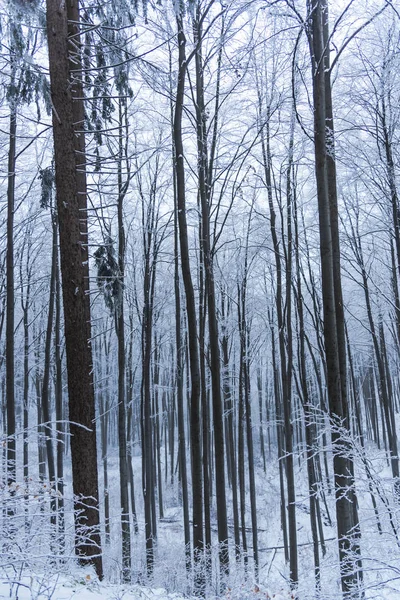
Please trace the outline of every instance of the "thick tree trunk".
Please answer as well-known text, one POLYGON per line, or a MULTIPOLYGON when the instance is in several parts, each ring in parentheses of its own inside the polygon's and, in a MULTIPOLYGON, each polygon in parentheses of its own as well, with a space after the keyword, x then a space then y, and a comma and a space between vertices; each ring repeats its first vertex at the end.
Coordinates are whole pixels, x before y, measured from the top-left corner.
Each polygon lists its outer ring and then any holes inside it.
POLYGON ((328 394, 330 413, 334 426, 332 437, 334 448, 334 464, 337 526, 343 597, 350 598, 358 596, 358 588, 361 572, 360 559, 354 565, 354 552, 358 555, 359 543, 357 508, 357 500, 354 487, 353 463, 350 451, 337 428, 339 424, 348 430, 349 424, 346 391, 346 355, 344 333, 343 307, 340 280, 340 259, 335 168, 333 150, 334 139, 329 64, 329 47, 327 31, 327 0, 313 0, 310 7, 311 11, 310 52, 312 57, 313 83, 315 166, 319 215, 321 268, 324 321, 324 331, 328 394))
POLYGON ((81 559, 89 559, 94 563, 98 576, 102 578, 101 546, 99 528, 98 485, 93 376, 92 354, 89 336, 90 309, 88 295, 88 274, 87 251, 82 244, 80 187, 77 179, 75 122, 73 100, 70 83, 70 65, 68 47, 68 32, 67 7, 52 0, 47 0, 47 34, 49 53, 50 80, 53 110, 53 129, 57 206, 60 235, 60 249, 69 398, 69 411, 76 536, 76 550, 81 559))

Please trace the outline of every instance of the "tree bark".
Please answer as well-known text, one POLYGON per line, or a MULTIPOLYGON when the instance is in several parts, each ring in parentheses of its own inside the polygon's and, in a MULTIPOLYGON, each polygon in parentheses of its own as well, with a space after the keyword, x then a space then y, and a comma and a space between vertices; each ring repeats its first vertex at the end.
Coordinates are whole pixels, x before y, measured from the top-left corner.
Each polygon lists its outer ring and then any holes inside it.
MULTIPOLYGON (((201 561, 204 549, 203 534, 203 500, 202 477, 201 448, 200 380, 198 339, 197 334, 197 325, 194 290, 190 267, 188 232, 186 213, 185 173, 182 134, 182 117, 184 101, 185 78, 187 69, 186 54, 186 39, 184 34, 182 17, 177 15, 179 60, 178 77, 174 117, 173 132, 175 150, 179 236, 180 246, 182 278, 184 283, 189 340, 189 356, 191 393, 190 400, 190 427, 192 470, 193 535, 194 560, 197 564, 201 561)), ((204 589, 205 583, 203 573, 197 568, 195 575, 195 586, 200 594, 204 589)))
POLYGON ((343 440, 338 427, 349 428, 348 409, 346 391, 346 354, 344 332, 343 306, 340 279, 340 256, 335 165, 334 156, 334 137, 330 81, 329 58, 328 13, 326 0, 312 0, 310 7, 310 51, 312 59, 313 96, 314 106, 314 141, 320 236, 320 247, 324 326, 324 332, 329 408, 334 427, 332 433, 332 439, 334 447, 334 465, 337 525, 342 589, 344 598, 355 598, 361 575, 361 564, 359 559, 354 566, 354 552, 359 555, 359 542, 357 506, 354 484, 354 471, 353 462, 348 444, 343 440))
POLYGON ((76 536, 75 547, 79 558, 93 562, 99 578, 103 576, 99 527, 98 484, 93 377, 92 353, 90 339, 90 311, 88 294, 88 274, 87 251, 82 243, 80 187, 77 178, 75 125, 73 96, 70 83, 70 64, 68 46, 68 26, 67 7, 52 0, 47 0, 46 6, 51 94, 53 109, 53 129, 57 207, 60 235, 60 250, 68 382, 74 510, 76 536))
POLYGON ((221 366, 219 344, 219 337, 216 306, 213 258, 211 251, 210 220, 210 197, 207 172, 208 162, 206 119, 205 109, 202 50, 202 32, 200 8, 198 4, 194 24, 194 38, 196 45, 195 59, 196 81, 196 108, 199 192, 202 218, 201 236, 202 252, 204 264, 205 286, 208 314, 210 361, 212 392, 213 422, 215 461, 215 477, 217 509, 218 532, 221 579, 229 573, 228 532, 225 481, 225 453, 222 398, 221 389, 221 366))
POLYGON ((7 242, 6 265, 6 395, 7 417, 7 479, 9 487, 16 479, 16 469, 15 410, 15 381, 14 348, 15 313, 14 308, 14 216, 15 194, 16 144, 17 116, 15 100, 12 100, 10 108, 9 145, 8 156, 7 214, 7 242))

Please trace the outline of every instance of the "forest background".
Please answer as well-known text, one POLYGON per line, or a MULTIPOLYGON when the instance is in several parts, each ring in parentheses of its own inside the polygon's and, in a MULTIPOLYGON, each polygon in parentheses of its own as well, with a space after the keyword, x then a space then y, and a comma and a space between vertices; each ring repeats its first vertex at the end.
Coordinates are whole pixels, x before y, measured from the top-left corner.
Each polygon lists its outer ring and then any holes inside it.
POLYGON ((76 560, 95 569, 88 577, 123 585, 163 585, 168 592, 238 598, 278 594, 301 598, 399 598, 399 472, 398 443, 400 320, 399 140, 400 94, 400 14, 394 1, 355 0, 328 6, 327 1, 207 0, 148 2, 1 1, 0 143, 2 156, 0 231, 0 377, 3 438, 0 531, 0 572, 12 596, 27 588, 32 597, 51 597, 57 588, 50 578, 72 572, 76 560))

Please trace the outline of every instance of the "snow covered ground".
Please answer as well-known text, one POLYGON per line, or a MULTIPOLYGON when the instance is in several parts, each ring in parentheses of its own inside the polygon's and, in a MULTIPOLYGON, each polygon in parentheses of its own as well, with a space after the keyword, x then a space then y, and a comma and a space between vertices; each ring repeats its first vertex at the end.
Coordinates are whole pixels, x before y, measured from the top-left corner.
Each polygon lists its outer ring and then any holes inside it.
POLYGON ((21 577, 21 580, 13 581, 0 580, 0 598, 13 598, 21 600, 139 600, 183 600, 182 596, 174 593, 168 594, 165 589, 154 589, 137 586, 122 586, 103 583, 96 580, 91 572, 76 572, 75 576, 54 576, 50 578, 44 574, 39 574, 21 577))
MULTIPOLYGON (((168 593, 164 588, 153 588, 136 585, 119 585, 99 582, 90 569, 76 568, 73 575, 55 575, 50 577, 46 574, 33 574, 29 576, 13 577, 11 571, 0 579, 0 598, 10 598, 21 600, 188 600, 188 598, 178 593, 168 593)), ((289 592, 281 591, 273 592, 257 585, 251 587, 243 586, 236 590, 227 589, 226 593, 222 596, 225 600, 248 599, 252 598, 262 600, 291 600, 294 596, 289 592)))
MULTIPOLYGON (((135 480, 138 492, 138 508, 139 534, 132 537, 132 586, 120 585, 120 542, 118 506, 118 486, 110 485, 111 515, 111 544, 103 544, 105 581, 100 583, 89 568, 78 568, 73 557, 73 527, 69 469, 67 470, 66 509, 66 542, 65 555, 56 564, 49 546, 49 521, 50 495, 41 493, 30 483, 29 522, 28 528, 22 507, 14 518, 13 533, 7 538, 6 510, 0 512, 0 597, 25 600, 179 600, 191 598, 191 591, 186 578, 181 509, 177 483, 164 487, 164 518, 158 521, 157 555, 153 581, 148 581, 144 576, 144 515, 140 496, 141 482, 141 468, 140 457, 134 457, 135 480)), ((400 600, 400 520, 400 506, 393 501, 392 479, 384 455, 371 445, 367 450, 369 468, 373 478, 373 490, 380 517, 381 533, 378 532, 376 515, 372 506, 369 482, 361 459, 356 461, 357 473, 357 486, 362 532, 362 552, 366 600, 400 600)), ((248 574, 232 555, 230 576, 221 598, 227 600, 290 600, 292 596, 288 587, 288 568, 284 560, 279 512, 279 482, 276 461, 272 455, 265 474, 259 463, 256 476, 260 562, 260 577, 257 585, 253 582, 251 548, 248 574)), ((296 496, 299 551, 299 579, 298 600, 316 600, 311 533, 309 522, 305 460, 296 461, 296 496)), ((326 554, 321 560, 321 577, 322 591, 318 600, 341 600, 337 552, 334 501, 333 494, 327 494, 327 505, 332 521, 330 525, 324 506, 323 511, 326 554)), ((109 465, 111 481, 117 480, 117 467, 116 452, 112 452, 109 465)), ((215 598, 217 586, 214 580, 208 583, 207 598, 215 598)), ((22 484, 13 497, 15 502, 19 497, 22 505, 26 493, 22 484)), ((0 489, 0 504, 6 509, 6 492, 0 489)), ((215 578, 218 571, 215 547, 213 572, 215 578)), ((248 542, 251 547, 251 533, 248 531, 248 542)), ((231 508, 231 499, 228 495, 229 512, 231 508)), ((247 512, 247 524, 251 517, 247 512)))

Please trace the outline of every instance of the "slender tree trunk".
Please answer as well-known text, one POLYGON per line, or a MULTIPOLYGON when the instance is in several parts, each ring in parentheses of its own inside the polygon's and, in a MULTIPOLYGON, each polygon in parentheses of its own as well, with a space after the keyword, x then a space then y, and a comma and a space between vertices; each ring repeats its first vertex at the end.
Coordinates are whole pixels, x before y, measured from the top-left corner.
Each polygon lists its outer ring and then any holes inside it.
MULTIPOLYGON (((191 546, 189 516, 188 485, 187 474, 184 414, 183 385, 183 366, 182 345, 181 322, 181 305, 180 294, 179 271, 178 227, 177 218, 177 208, 175 205, 174 219, 174 281, 175 303, 175 329, 176 351, 176 378, 177 400, 178 433, 179 443, 179 457, 181 478, 184 531, 186 566, 188 574, 191 569, 191 546)), ((176 192, 175 194, 175 203, 176 205, 176 192)))
MULTIPOLYGON (((314 421, 313 408, 309 394, 307 382, 307 368, 305 348, 304 300, 302 293, 300 266, 299 239, 296 201, 294 204, 294 211, 293 211, 295 235, 295 247, 296 277, 297 283, 296 290, 298 319, 299 323, 299 376, 301 387, 301 397, 303 405, 305 420, 306 450, 309 493, 310 515, 310 521, 313 544, 314 562, 315 584, 316 594, 319 595, 321 586, 320 577, 320 562, 318 533, 317 510, 317 486, 314 461, 314 455, 316 444, 315 425, 314 421)), ((321 543, 325 552, 323 537, 321 543)))
MULTIPOLYGON (((261 458, 262 456, 264 474, 266 472, 266 461, 265 444, 263 426, 264 426, 263 407, 263 394, 262 371, 261 364, 257 370, 257 385, 259 405, 259 417, 260 423, 259 428, 260 450, 261 458)), ((266 421, 268 424, 268 417, 266 421)))
MULTIPOLYGON (((30 302, 32 269, 29 263, 29 256, 28 254, 26 268, 27 280, 25 284, 23 274, 23 269, 24 251, 21 252, 20 273, 21 305, 23 316, 24 346, 23 371, 23 402, 22 406, 23 416, 23 469, 24 491, 24 498, 25 502, 24 506, 25 516, 25 531, 29 532, 29 440, 29 391, 30 387, 29 372, 29 314, 30 302), (26 292, 23 291, 26 285, 26 292)), ((0 340, 2 332, 4 315, 4 310, 0 318, 0 340)), ((25 239, 29 247, 30 244, 30 236, 28 231, 28 235, 25 239)), ((7 469, 4 469, 3 474, 7 474, 7 469)))
MULTIPOLYGON (((286 271, 286 321, 284 317, 283 280, 282 274, 281 245, 278 238, 276 220, 276 214, 273 202, 272 191, 272 160, 270 144, 270 107, 267 107, 266 133, 262 132, 261 141, 270 217, 270 227, 273 244, 276 273, 276 289, 275 300, 278 323, 278 336, 281 377, 282 401, 284 424, 284 434, 288 505, 288 512, 289 556, 291 585, 295 587, 298 580, 297 541, 295 491, 293 456, 293 430, 291 418, 292 390, 292 347, 291 324, 291 241, 290 237, 291 217, 290 180, 288 186, 288 247, 286 253, 287 258, 286 271)), ((293 145, 293 130, 292 128, 290 145, 293 145)))
MULTIPOLYGON (((183 29, 183 21, 181 16, 177 15, 179 62, 177 91, 176 96, 173 133, 175 150, 176 164, 177 199, 182 278, 184 283, 189 340, 189 357, 191 393, 190 400, 190 418, 192 473, 193 536, 194 559, 196 563, 201 561, 204 549, 203 526, 203 499, 201 449, 200 379, 199 364, 199 354, 197 336, 197 324, 194 291, 190 267, 188 232, 186 216, 186 199, 184 157, 182 134, 182 117, 184 101, 185 78, 187 69, 186 54, 186 40, 183 29)), ((195 582, 198 594, 204 590, 205 582, 203 573, 197 569, 195 573, 195 582)))
POLYGON ((130 335, 129 346, 128 361, 127 402, 127 454, 128 470, 131 504, 131 508, 135 535, 139 533, 136 505, 135 487, 132 461, 133 461, 134 426, 134 388, 135 376, 133 366, 133 345, 134 341, 133 336, 133 313, 130 309, 129 314, 130 335))
MULTIPOLYGON (((238 395, 238 473, 239 487, 240 509, 241 543, 245 569, 247 572, 248 564, 248 552, 246 528, 246 505, 245 472, 245 439, 244 434, 246 425, 244 388, 243 342, 241 338, 240 344, 238 395)), ((241 309, 240 302, 238 302, 238 325, 241 321, 241 309)), ((240 335, 242 339, 242 333, 239 325, 240 335)), ((238 293, 240 288, 238 287, 238 293)))
POLYGON ((159 341, 156 335, 154 337, 154 352, 153 375, 154 388, 153 392, 154 396, 155 414, 155 421, 154 425, 155 429, 155 451, 157 463, 157 488, 158 494, 159 516, 160 520, 164 518, 163 491, 162 473, 161 466, 161 451, 160 402, 159 394, 160 384, 160 350, 159 341))
POLYGON ((223 363, 223 385, 227 436, 227 454, 230 458, 231 472, 232 504, 234 529, 235 551, 236 561, 240 560, 240 538, 239 517, 238 494, 237 467, 235 444, 233 392, 230 384, 229 363, 228 340, 226 329, 225 320, 229 312, 228 306, 226 309, 227 314, 225 314, 225 306, 226 302, 224 293, 221 294, 221 306, 222 338, 221 343, 223 363))
POLYGON ((221 390, 221 370, 218 326, 216 308, 213 258, 211 253, 209 192, 207 194, 207 168, 208 164, 206 117, 204 98, 203 64, 202 53, 202 32, 200 8, 197 4, 194 26, 194 35, 197 46, 195 55, 196 77, 196 106, 199 192, 201 206, 202 224, 202 244, 208 316, 211 378, 212 390, 213 424, 215 459, 215 479, 217 507, 218 537, 220 548, 220 559, 221 579, 229 573, 228 535, 225 478, 225 456, 222 399, 221 390))
MULTIPOLYGON (((207 577, 210 578, 212 565, 210 558, 210 554, 212 541, 211 532, 212 481, 210 474, 210 463, 212 458, 210 451, 211 425, 207 387, 206 362, 206 331, 207 309, 204 275, 204 267, 202 235, 202 224, 200 221, 199 228, 199 234, 200 238, 199 242, 199 340, 200 362, 201 400, 202 430, 202 449, 204 504, 204 525, 206 560, 207 577)), ((201 216, 201 209, 199 213, 201 216)))
POLYGON ((34 327, 33 334, 34 339, 36 339, 35 348, 35 392, 36 398, 37 420, 37 431, 38 453, 38 459, 39 481, 41 485, 46 477, 46 454, 45 439, 42 422, 43 423, 41 400, 41 391, 42 389, 40 367, 40 334, 34 327))
POLYGON ((131 310, 129 312, 130 335, 128 359, 128 368, 126 401, 127 409, 127 425, 126 429, 127 433, 127 462, 129 482, 132 515, 134 530, 134 534, 137 535, 139 531, 136 506, 135 484, 134 480, 133 465, 134 421, 134 386, 135 378, 133 366, 133 314, 131 310))
POLYGON ((154 543, 156 536, 154 513, 155 500, 154 495, 154 472, 153 438, 154 434, 152 421, 153 417, 151 398, 151 367, 152 345, 153 312, 154 274, 151 263, 152 239, 154 223, 152 217, 148 215, 145 221, 144 206, 142 219, 144 254, 145 263, 144 270, 144 302, 142 318, 142 403, 143 425, 142 441, 143 465, 143 487, 145 507, 146 562, 147 573, 151 575, 154 568, 154 543))
POLYGON ((59 543, 62 550, 65 545, 65 526, 64 503, 64 447, 66 439, 65 434, 63 399, 62 374, 61 335, 61 291, 58 246, 58 232, 56 223, 55 230, 55 241, 56 263, 55 267, 56 271, 55 276, 55 337, 54 341, 55 349, 55 405, 57 426, 56 437, 56 454, 57 476, 57 510, 59 543))
POLYGON ((123 160, 124 156, 123 119, 122 102, 120 98, 119 103, 118 152, 118 194, 117 209, 118 231, 118 293, 115 308, 115 318, 118 346, 118 431, 119 453, 120 489, 121 524, 122 560, 122 578, 124 582, 129 582, 131 578, 131 540, 128 485, 129 481, 127 457, 126 408, 125 387, 126 383, 125 350, 124 296, 125 278, 125 234, 123 214, 123 203, 129 179, 129 172, 127 182, 123 182, 122 177, 123 160))
MULTIPOLYGON (((30 527, 28 519, 29 513, 28 509, 29 489, 29 399, 29 312, 31 297, 31 280, 32 270, 28 262, 27 271, 27 279, 25 297, 21 291, 21 306, 23 313, 24 345, 23 389, 23 471, 25 492, 26 528, 30 527)), ((23 290, 24 284, 22 274, 22 263, 23 253, 21 259, 21 290, 23 290)), ((28 244, 31 242, 28 237, 28 244)))
MULTIPOLYGON (((47 455, 48 471, 50 484, 54 489, 56 486, 56 469, 54 456, 53 429, 51 423, 50 390, 51 352, 52 346, 52 334, 54 317, 55 297, 55 284, 57 260, 57 236, 56 232, 57 222, 54 214, 52 214, 52 253, 50 283, 50 290, 48 307, 48 317, 45 344, 44 367, 42 385, 41 407, 43 416, 47 455)), ((55 493, 53 493, 51 503, 51 524, 55 528, 57 519, 56 514, 57 507, 55 497, 55 493)), ((52 531, 53 537, 56 531, 52 531)))
POLYGON ((15 410, 15 386, 14 347, 15 312, 14 307, 14 219, 15 197, 16 142, 17 120, 17 114, 15 101, 11 101, 10 111, 9 143, 8 156, 7 214, 7 242, 6 265, 6 395, 7 417, 7 478, 9 487, 16 479, 16 469, 15 410))
POLYGON ((272 323, 272 317, 269 313, 269 319, 271 330, 272 355, 274 378, 275 415, 277 435, 278 457, 279 472, 280 492, 281 525, 283 536, 283 541, 285 558, 285 562, 289 563, 289 546, 286 513, 286 507, 284 479, 284 452, 282 413, 281 405, 282 403, 281 396, 280 381, 277 364, 276 355, 276 349, 275 334, 272 323))

